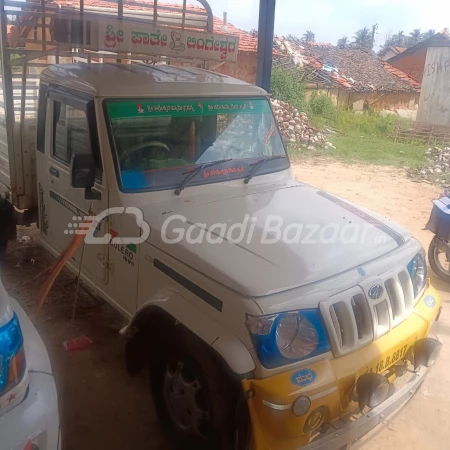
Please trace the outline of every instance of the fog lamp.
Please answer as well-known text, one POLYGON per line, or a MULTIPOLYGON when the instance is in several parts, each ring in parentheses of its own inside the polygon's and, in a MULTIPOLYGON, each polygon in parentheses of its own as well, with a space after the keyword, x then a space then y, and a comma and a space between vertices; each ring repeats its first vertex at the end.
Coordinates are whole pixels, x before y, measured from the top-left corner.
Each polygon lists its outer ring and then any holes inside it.
POLYGON ((300 417, 307 413, 310 408, 311 404, 311 402, 309 398, 305 396, 299 396, 294 402, 292 406, 292 410, 293 414, 300 417))
POLYGON ((366 406, 373 408, 382 403, 388 396, 390 389, 390 384, 388 380, 380 374, 369 373, 365 374, 358 378, 356 386, 356 391, 359 404, 361 410, 366 406))
POLYGON ((442 348, 442 343, 436 339, 430 338, 425 338, 417 340, 414 346, 414 366, 416 370, 421 364, 429 368, 435 363, 438 356, 442 348))
POLYGON ((304 431, 305 433, 310 431, 316 429, 322 425, 325 415, 325 408, 322 406, 311 412, 311 413, 307 419, 304 426, 304 431))

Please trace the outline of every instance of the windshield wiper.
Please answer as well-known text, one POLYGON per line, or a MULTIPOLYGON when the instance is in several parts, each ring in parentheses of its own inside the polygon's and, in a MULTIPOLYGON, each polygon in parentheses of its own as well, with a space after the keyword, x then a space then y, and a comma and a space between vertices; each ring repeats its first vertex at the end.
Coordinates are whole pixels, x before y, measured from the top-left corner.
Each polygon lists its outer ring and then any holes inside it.
POLYGON ((251 163, 252 168, 244 180, 245 185, 246 183, 247 185, 254 176, 258 169, 262 167, 267 161, 280 159, 282 158, 286 158, 286 155, 275 155, 277 156, 273 156, 262 159, 252 164, 251 163))
POLYGON ((226 159, 214 161, 202 164, 189 171, 183 173, 183 175, 188 174, 176 189, 174 193, 176 194, 174 195, 180 195, 182 190, 186 187, 193 177, 194 178, 197 174, 198 172, 207 167, 212 166, 231 161, 233 159, 231 158, 227 159, 226 159))

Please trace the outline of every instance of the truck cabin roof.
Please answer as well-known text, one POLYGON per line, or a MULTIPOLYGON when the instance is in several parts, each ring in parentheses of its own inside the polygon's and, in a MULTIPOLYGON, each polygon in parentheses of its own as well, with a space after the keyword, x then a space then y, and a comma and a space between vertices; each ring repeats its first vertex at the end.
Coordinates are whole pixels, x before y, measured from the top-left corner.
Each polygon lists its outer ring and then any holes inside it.
POLYGON ((225 75, 198 68, 184 68, 166 65, 147 66, 136 64, 88 63, 64 64, 48 66, 41 74, 41 80, 47 83, 56 84, 74 90, 95 96, 108 97, 139 97, 150 96, 165 97, 250 96, 256 96, 267 95, 263 89, 225 75))

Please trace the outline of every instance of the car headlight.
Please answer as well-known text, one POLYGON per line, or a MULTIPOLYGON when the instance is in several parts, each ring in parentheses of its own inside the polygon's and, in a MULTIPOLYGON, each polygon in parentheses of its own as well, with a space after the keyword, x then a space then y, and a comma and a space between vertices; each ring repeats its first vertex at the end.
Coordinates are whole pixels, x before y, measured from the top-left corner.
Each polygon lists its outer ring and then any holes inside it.
POLYGON ((330 344, 319 311, 315 309, 311 309, 266 316, 247 316, 247 326, 259 358, 263 366, 267 368, 273 368, 316 356, 330 350, 330 344))
POLYGON ((422 249, 410 262, 407 267, 412 281, 414 292, 414 296, 417 297, 421 292, 425 286, 427 278, 427 269, 424 250, 422 249))
POLYGON ((25 369, 25 357, 23 349, 23 338, 20 326, 16 315, 5 325, 0 328, 0 396, 19 383, 22 377, 25 369))

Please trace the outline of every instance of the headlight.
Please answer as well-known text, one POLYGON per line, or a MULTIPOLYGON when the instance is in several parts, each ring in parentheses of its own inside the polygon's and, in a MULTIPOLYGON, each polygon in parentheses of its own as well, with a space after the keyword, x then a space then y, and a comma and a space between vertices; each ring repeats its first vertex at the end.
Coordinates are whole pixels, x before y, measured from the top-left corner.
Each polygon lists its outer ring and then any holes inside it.
POLYGON ((412 281, 414 291, 414 295, 416 298, 425 286, 427 278, 427 268, 425 258, 425 253, 423 249, 410 261, 407 267, 412 281))
POLYGON ((267 316, 247 316, 247 325, 260 360, 264 367, 269 368, 277 367, 322 354, 330 350, 330 345, 319 311, 315 310, 304 310, 267 316))
POLYGON ((25 360, 23 348, 23 338, 19 323, 15 313, 13 317, 8 323, 2 327, 0 327, 0 395, 2 395, 16 385, 21 379, 25 369, 25 360))

